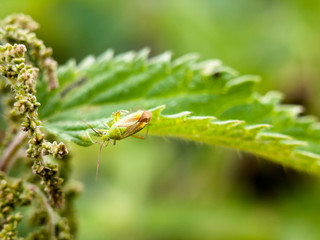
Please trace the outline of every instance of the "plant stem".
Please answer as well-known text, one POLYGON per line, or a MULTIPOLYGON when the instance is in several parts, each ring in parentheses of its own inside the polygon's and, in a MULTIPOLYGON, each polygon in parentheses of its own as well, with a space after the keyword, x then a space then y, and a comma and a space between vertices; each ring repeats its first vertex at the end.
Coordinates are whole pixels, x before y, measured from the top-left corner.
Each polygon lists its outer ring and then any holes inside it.
POLYGON ((27 139, 28 134, 26 133, 28 132, 19 132, 14 139, 5 150, 3 155, 0 161, 0 171, 7 171, 11 161, 13 160, 15 155, 20 148, 20 147, 24 145, 27 139))
POLYGON ((48 220, 48 226, 47 224, 50 234, 50 235, 48 239, 51 240, 57 239, 55 237, 55 223, 54 211, 50 205, 47 198, 43 193, 40 188, 33 184, 28 182, 26 182, 26 184, 29 188, 34 190, 38 196, 43 205, 46 209, 49 217, 48 220))

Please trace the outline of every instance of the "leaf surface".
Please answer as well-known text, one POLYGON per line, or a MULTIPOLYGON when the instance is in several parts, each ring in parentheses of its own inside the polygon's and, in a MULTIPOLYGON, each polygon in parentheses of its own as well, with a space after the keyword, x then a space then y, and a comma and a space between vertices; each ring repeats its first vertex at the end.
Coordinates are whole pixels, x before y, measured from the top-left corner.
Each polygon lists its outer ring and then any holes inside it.
POLYGON ((320 173, 320 126, 314 117, 307 116, 299 117, 302 109, 298 106, 280 104, 282 97, 280 93, 272 91, 262 96, 254 90, 260 78, 250 75, 239 76, 235 70, 223 65, 217 60, 199 62, 196 55, 191 54, 172 60, 170 52, 152 58, 148 58, 148 50, 145 49, 139 52, 131 52, 116 56, 109 50, 97 58, 90 56, 77 65, 73 60, 58 69, 60 88, 48 93, 45 81, 41 81, 38 85, 38 98, 42 105, 39 111, 41 119, 45 120, 44 128, 63 139, 87 146, 95 143, 91 136, 92 131, 82 120, 86 121, 95 128, 106 129, 112 122, 111 113, 121 109, 132 111, 149 109, 153 114, 149 131, 149 135, 168 136, 238 149, 260 155, 284 165, 314 173, 320 173))

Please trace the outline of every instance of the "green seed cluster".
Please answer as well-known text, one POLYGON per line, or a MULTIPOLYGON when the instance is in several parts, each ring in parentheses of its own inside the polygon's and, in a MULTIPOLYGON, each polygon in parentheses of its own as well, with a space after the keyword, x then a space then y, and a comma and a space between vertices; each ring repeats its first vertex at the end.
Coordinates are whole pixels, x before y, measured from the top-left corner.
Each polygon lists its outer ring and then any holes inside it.
POLYGON ((20 29, 26 29, 30 31, 34 31, 38 29, 39 28, 39 24, 33 20, 30 16, 22 14, 14 14, 5 18, 3 22, 8 26, 9 25, 14 25, 18 27, 20 29))
POLYGON ((27 153, 33 173, 40 177, 40 184, 44 186, 43 190, 48 193, 49 199, 38 186, 38 179, 30 178, 28 182, 16 181, 12 184, 4 178, 4 173, 0 171, 0 239, 20 239, 17 235, 17 226, 23 216, 19 213, 13 213, 17 207, 28 205, 33 200, 39 203, 37 209, 31 214, 30 223, 38 229, 34 232, 30 233, 26 239, 30 240, 49 239, 72 239, 76 231, 77 224, 73 207, 73 200, 81 191, 79 184, 68 182, 64 184, 64 179, 68 179, 70 168, 68 152, 65 143, 45 140, 45 136, 41 129, 42 124, 38 117, 38 109, 40 105, 36 97, 36 81, 42 73, 48 82, 49 90, 58 87, 56 72, 57 64, 51 57, 52 51, 44 46, 43 42, 32 32, 38 28, 38 24, 29 17, 21 14, 8 17, 0 23, 0 90, 7 95, 5 100, 7 104, 9 119, 8 130, 6 134, 7 140, 2 142, 0 147, 7 147, 12 141, 13 136, 17 134, 20 124, 23 131, 28 132, 29 146, 27 153), (51 157, 43 157, 51 154, 57 161, 53 162, 51 157), (62 170, 58 170, 58 163, 62 170))
POLYGON ((3 175, 0 175, 0 239, 17 239, 17 224, 21 221, 22 217, 20 212, 13 214, 13 210, 14 212, 18 206, 25 206, 30 204, 33 197, 33 193, 29 189, 25 188, 23 182, 20 180, 13 183, 6 180, 3 175))
POLYGON ((54 205, 61 206, 63 202, 63 193, 60 186, 63 181, 62 179, 58 177, 58 170, 57 165, 48 166, 42 162, 42 155, 52 154, 54 158, 61 159, 69 153, 64 143, 59 143, 55 142, 51 143, 44 139, 44 135, 40 128, 41 121, 37 118, 38 116, 37 110, 40 105, 35 96, 35 85, 38 74, 38 70, 30 65, 25 64, 25 60, 24 55, 26 51, 25 45, 17 44, 12 45, 8 44, 0 47, 0 73, 9 80, 10 83, 15 94, 15 101, 11 114, 15 116, 19 115, 25 119, 22 125, 22 130, 28 131, 29 141, 29 148, 27 152, 28 157, 36 159, 33 168, 33 172, 37 174, 41 177, 41 183, 45 185, 45 189, 48 193, 54 205))
POLYGON ((53 89, 58 87, 58 81, 56 72, 57 68, 57 64, 55 60, 51 57, 52 53, 52 49, 45 46, 42 40, 38 39, 33 31, 35 31, 39 26, 31 17, 21 14, 15 14, 11 15, 4 19, 0 25, 0 44, 4 44, 6 43, 13 44, 17 43, 22 44, 26 46, 28 50, 29 60, 34 65, 42 70, 49 84, 49 88, 53 89))
POLYGON ((19 211, 18 213, 9 216, 6 220, 6 222, 3 226, 0 233, 0 239, 13 240, 21 239, 22 240, 21 238, 18 238, 17 233, 17 227, 19 223, 22 219, 22 215, 19 211))
POLYGON ((38 71, 37 69, 25 64, 24 56, 26 51, 25 45, 15 44, 13 45, 7 44, 3 46, 0 45, 0 72, 2 76, 9 80, 11 87, 15 94, 15 102, 12 110, 10 114, 15 116, 20 115, 27 117, 27 121, 23 123, 24 130, 28 130, 32 128, 36 129, 39 122, 32 120, 37 118, 37 110, 40 104, 36 99, 35 94, 35 82, 38 76, 38 71))
POLYGON ((63 179, 59 177, 58 166, 55 164, 48 163, 45 165, 40 162, 42 161, 34 161, 32 168, 33 173, 38 175, 41 179, 41 184, 46 186, 44 190, 48 193, 50 201, 56 206, 58 207, 62 207, 64 203, 64 193, 61 188, 61 184, 63 183, 63 179))
POLYGON ((19 240, 23 239, 18 237, 17 227, 22 218, 21 212, 15 212, 18 207, 30 205, 32 201, 36 201, 38 203, 36 208, 32 213, 29 219, 30 225, 37 228, 37 230, 29 234, 25 240, 53 239, 62 240, 68 240, 72 239, 76 229, 74 225, 76 223, 74 214, 70 214, 71 209, 73 209, 71 202, 74 197, 78 195, 81 188, 78 184, 73 183, 69 183, 66 192, 70 209, 66 208, 58 210, 53 208, 47 204, 47 200, 36 185, 24 182, 21 180, 6 179, 4 174, 0 172, 0 239, 19 240))

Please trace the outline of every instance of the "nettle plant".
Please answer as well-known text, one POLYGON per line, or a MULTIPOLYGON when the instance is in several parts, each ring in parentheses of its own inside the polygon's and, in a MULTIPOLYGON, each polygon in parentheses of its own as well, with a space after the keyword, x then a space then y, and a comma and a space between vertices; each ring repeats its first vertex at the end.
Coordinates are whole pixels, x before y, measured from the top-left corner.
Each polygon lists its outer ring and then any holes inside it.
MULTIPOLYGON (((291 168, 317 174, 320 173, 320 124, 311 116, 299 116, 302 110, 301 106, 285 105, 280 103, 282 97, 281 93, 272 91, 262 95, 256 92, 254 88, 259 81, 258 77, 250 75, 241 76, 233 69, 223 65, 218 59, 199 62, 197 56, 192 53, 173 60, 169 52, 150 58, 148 48, 137 52, 130 52, 115 56, 111 49, 96 58, 91 55, 78 64, 71 60, 59 68, 51 56, 52 52, 33 32, 39 27, 30 17, 23 15, 12 15, 3 20, 0 25, 0 81, 2 109, 3 131, 1 136, 0 185, 0 239, 18 239, 17 225, 22 220, 21 206, 29 206, 30 223, 34 230, 26 239, 72 239, 76 230, 76 221, 73 208, 73 200, 81 190, 82 185, 69 179, 71 157, 65 145, 70 141, 82 146, 89 146, 95 143, 94 136, 108 140, 100 130, 94 132, 89 126, 95 129, 108 129, 126 116, 112 115, 119 110, 127 110, 137 114, 137 110, 146 110, 150 118, 144 123, 150 123, 149 135, 166 136, 232 148, 252 153, 291 168), (15 172, 18 164, 20 171, 17 178, 15 172)), ((141 111, 135 122, 142 123, 141 111)), ((128 125, 121 129, 120 135, 126 132, 128 125)))

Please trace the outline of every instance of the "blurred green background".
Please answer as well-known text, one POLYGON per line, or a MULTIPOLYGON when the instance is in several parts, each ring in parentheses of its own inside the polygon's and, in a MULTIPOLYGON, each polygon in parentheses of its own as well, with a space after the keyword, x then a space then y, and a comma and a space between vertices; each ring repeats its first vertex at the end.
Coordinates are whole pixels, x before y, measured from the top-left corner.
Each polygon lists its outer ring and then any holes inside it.
MULTIPOLYGON (((98 184, 94 183, 95 171, 99 146, 82 148, 72 145, 74 178, 84 183, 84 189, 76 204, 79 220, 78 239, 269 239, 320 239, 320 212, 319 179, 281 167, 254 156, 222 148, 169 139, 149 137, 146 141, 127 139, 103 150, 98 184)), ((33 0, 1 0, 0 17, 19 12, 31 15, 42 27, 36 32, 46 45, 53 47, 55 60, 62 64, 72 57, 79 61, 89 54, 97 55, 109 48, 115 49, 116 53, 150 47, 152 56, 170 50, 177 56, 192 52, 200 53, 201 59, 217 58, 244 74, 256 74, 262 77, 259 92, 264 93, 270 90, 279 90, 285 93, 284 103, 303 104, 306 114, 320 115, 319 79, 320 71, 320 0, 299 1, 253 0, 196 0, 141 0, 113 1, 57 0, 53 1, 33 0)))

